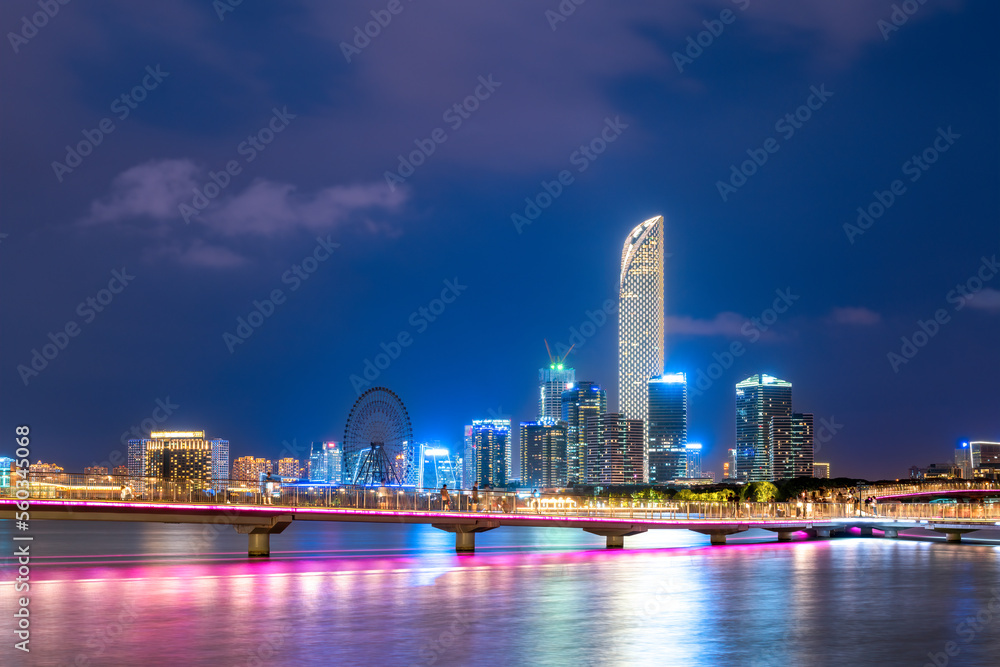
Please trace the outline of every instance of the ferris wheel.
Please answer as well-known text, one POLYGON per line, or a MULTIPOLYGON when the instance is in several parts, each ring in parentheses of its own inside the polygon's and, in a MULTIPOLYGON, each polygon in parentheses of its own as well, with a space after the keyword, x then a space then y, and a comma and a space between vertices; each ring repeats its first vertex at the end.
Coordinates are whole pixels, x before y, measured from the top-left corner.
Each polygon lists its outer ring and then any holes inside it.
POLYGON ((418 469, 410 419, 403 403, 395 393, 383 387, 373 387, 359 397, 348 416, 343 443, 345 470, 351 483, 364 486, 392 484, 416 485, 418 469))

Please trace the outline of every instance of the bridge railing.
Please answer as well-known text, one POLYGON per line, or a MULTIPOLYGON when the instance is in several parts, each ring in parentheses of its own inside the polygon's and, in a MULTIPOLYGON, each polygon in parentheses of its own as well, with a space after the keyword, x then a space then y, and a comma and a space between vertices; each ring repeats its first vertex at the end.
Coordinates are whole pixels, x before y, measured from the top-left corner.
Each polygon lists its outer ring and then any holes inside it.
MULTIPOLYGON (((268 488, 267 481, 221 480, 194 483, 109 475, 98 476, 69 473, 29 473, 27 489, 30 497, 73 500, 136 501, 170 504, 270 505, 284 507, 310 507, 352 510, 385 510, 415 512, 437 512, 441 511, 577 517, 598 517, 641 520, 775 520, 788 522, 834 520, 852 517, 898 519, 1000 520, 1000 503, 877 503, 869 505, 855 503, 793 502, 778 503, 650 501, 555 494, 533 495, 508 491, 480 490, 475 499, 469 491, 450 490, 447 504, 439 489, 428 489, 290 484, 274 480, 268 488)), ((16 487, 0 489, 0 497, 15 497, 16 487)))

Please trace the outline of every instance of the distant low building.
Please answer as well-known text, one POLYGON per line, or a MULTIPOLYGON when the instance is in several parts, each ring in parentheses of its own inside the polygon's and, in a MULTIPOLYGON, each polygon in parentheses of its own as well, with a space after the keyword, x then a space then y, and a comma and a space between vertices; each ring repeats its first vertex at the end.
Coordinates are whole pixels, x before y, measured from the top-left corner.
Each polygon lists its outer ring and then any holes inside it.
POLYGON ((830 472, 830 463, 814 462, 813 465, 813 478, 823 478, 828 479, 831 477, 830 472))
POLYGON ((291 479, 296 480, 300 478, 301 474, 301 466, 299 460, 289 457, 278 460, 278 475, 284 479, 291 479))
POLYGON ((107 481, 106 478, 109 473, 108 468, 103 466, 90 466, 84 468, 84 475, 87 484, 94 484, 103 481, 107 481))
POLYGON ((115 467, 112 471, 112 475, 117 476, 122 476, 126 477, 129 476, 129 468, 124 465, 115 467))

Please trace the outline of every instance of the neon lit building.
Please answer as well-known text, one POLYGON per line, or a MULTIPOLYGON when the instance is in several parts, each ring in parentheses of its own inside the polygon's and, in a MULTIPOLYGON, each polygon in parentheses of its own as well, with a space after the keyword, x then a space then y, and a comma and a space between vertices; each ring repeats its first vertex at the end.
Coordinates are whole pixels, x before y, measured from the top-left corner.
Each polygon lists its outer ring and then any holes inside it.
POLYGON ((665 483, 678 478, 693 477, 687 470, 687 452, 685 448, 688 436, 688 400, 686 376, 683 372, 653 376, 647 382, 648 396, 646 430, 646 446, 648 466, 648 482, 653 483, 665 483))
POLYGON ((474 420, 472 426, 472 436, 475 459, 474 481, 481 487, 505 487, 508 481, 509 464, 511 457, 511 419, 488 419, 486 420, 474 420))
POLYGON ((794 413, 787 416, 773 416, 770 421, 769 434, 769 466, 772 481, 801 477, 814 477, 813 414, 794 413))
POLYGON ((442 446, 440 442, 419 443, 421 465, 418 473, 417 488, 426 488, 437 489, 446 483, 450 489, 459 489, 460 479, 460 471, 452 457, 449 449, 442 446))
POLYGON ((585 484, 586 476, 586 445, 585 438, 587 417, 596 417, 607 412, 607 401, 606 392, 596 382, 582 381, 562 393, 562 419, 567 425, 567 484, 585 484))
POLYGON ((520 422, 521 473, 520 486, 525 487, 542 488, 565 487, 567 483, 567 422, 544 418, 534 422, 520 422))
POLYGON ((324 442, 311 442, 310 455, 307 465, 308 470, 307 474, 309 481, 314 481, 341 484, 342 480, 343 454, 336 442, 332 441, 324 442))
POLYGON ((595 417, 588 417, 586 424, 587 462, 586 469, 586 484, 601 485, 636 484, 644 482, 643 424, 641 420, 627 418, 619 413, 606 413, 595 417))
POLYGON ((153 431, 149 439, 129 440, 129 474, 142 463, 142 471, 138 476, 158 478, 169 481, 189 482, 193 485, 199 485, 212 480, 218 480, 218 485, 223 486, 229 478, 229 441, 221 439, 205 440, 204 431, 153 431))
POLYGON ((657 216, 637 225, 627 237, 622 250, 619 291, 619 413, 628 419, 647 421, 648 390, 647 382, 650 378, 663 372, 664 360, 664 256, 662 216, 657 216))
MULTIPOLYGON (((570 388, 575 382, 575 369, 566 367, 562 361, 553 361, 548 368, 539 369, 539 402, 538 417, 539 421, 546 419, 559 420, 563 418, 562 403, 563 392, 570 388)), ((522 480, 524 474, 522 469, 522 480)))
POLYGON ((251 456, 238 457, 233 463, 232 468, 232 479, 236 480, 257 482, 269 473, 275 472, 272 461, 264 458, 255 458, 251 456))
POLYGON ((702 467, 702 445, 699 443, 687 443, 685 446, 686 468, 686 473, 684 476, 690 478, 703 478, 702 467))
POLYGON ((737 445, 736 478, 744 482, 771 481, 770 460, 770 421, 773 416, 786 417, 791 415, 792 383, 764 374, 756 374, 736 384, 736 439, 737 445))

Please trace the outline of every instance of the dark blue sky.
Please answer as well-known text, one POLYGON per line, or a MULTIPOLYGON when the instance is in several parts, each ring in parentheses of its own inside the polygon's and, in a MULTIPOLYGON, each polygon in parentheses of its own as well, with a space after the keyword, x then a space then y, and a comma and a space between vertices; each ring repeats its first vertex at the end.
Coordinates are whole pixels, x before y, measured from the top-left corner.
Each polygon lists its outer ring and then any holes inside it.
MULTIPOLYGON (((20 0, 2 4, 0 179, 0 356, 0 426, 12 448, 14 425, 32 425, 33 456, 77 470, 122 448, 121 434, 154 414, 158 400, 174 404, 166 428, 200 428, 231 441, 232 455, 279 456, 283 442, 340 439, 356 393, 350 379, 404 331, 413 341, 377 378, 406 401, 417 438, 457 443, 468 420, 505 414, 522 421, 535 416, 538 367, 547 360, 543 340, 563 341, 608 299, 615 298, 621 243, 634 224, 660 213, 666 217, 667 370, 716 375, 691 402, 691 438, 706 445, 705 469, 717 471, 734 438, 734 383, 759 371, 794 382, 793 407, 836 425, 816 457, 832 462, 834 475, 898 477, 914 465, 949 459, 956 438, 1000 439, 1000 278, 990 267, 998 253, 998 13, 992 1, 927 2, 892 31, 893 2, 709 1, 584 4, 557 22, 558 2, 428 3, 243 3, 220 17, 210 1, 69 3, 36 30, 24 27, 39 6, 20 0), (573 179, 536 219, 517 230, 511 219, 565 169, 573 179), (239 345, 223 338, 278 288, 285 300, 239 345), (865 229, 844 230, 898 179, 893 203, 865 229), (447 280, 465 287, 433 322, 412 315, 440 296, 447 280), (435 148, 402 184, 385 176, 419 145, 435 148), (753 155, 764 163, 724 200, 718 184, 753 155), (768 316, 779 289, 797 297, 765 332, 746 321, 768 316), (593 161, 576 153, 611 123, 613 140, 593 161), (35 374, 26 372, 51 335, 65 346, 35 374), (368 42, 347 50, 374 11, 387 24, 368 42), (903 346, 937 310, 941 322, 911 350, 903 346), (306 281, 293 272, 317 247, 317 237, 335 249, 319 249, 306 281), (726 369, 710 366, 738 341, 742 351, 726 369), (959 285, 980 290, 967 300, 949 292, 959 285), (131 278, 102 293, 122 267, 131 278), (933 164, 904 164, 927 149, 933 164), (781 120, 809 102, 796 125, 781 120), (85 300, 112 297, 100 313, 85 300), (182 207, 209 204, 186 221, 182 207)), ((616 406, 616 324, 599 327, 570 357, 578 378, 602 382, 616 406)))

